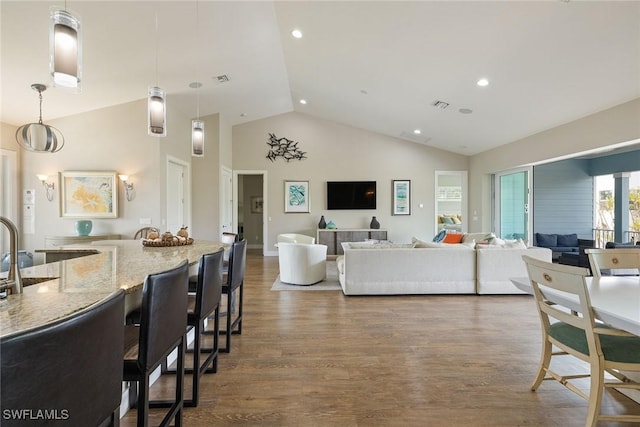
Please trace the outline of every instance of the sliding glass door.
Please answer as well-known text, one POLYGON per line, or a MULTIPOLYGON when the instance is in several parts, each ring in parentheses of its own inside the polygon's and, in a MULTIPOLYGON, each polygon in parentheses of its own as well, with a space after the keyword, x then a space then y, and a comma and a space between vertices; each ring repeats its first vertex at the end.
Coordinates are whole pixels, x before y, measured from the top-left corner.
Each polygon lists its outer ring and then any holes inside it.
POLYGON ((523 239, 531 241, 531 197, 530 186, 531 168, 526 168, 495 174, 495 216, 496 224, 495 228, 498 236, 504 239, 523 239))

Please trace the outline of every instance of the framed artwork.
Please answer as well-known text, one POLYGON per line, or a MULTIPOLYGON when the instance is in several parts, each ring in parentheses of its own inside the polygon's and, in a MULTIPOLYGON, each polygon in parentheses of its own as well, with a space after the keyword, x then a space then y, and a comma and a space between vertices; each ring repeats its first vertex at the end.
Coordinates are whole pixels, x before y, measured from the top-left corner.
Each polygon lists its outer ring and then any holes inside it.
POLYGON ((309 181, 285 181, 284 195, 285 203, 285 213, 310 213, 309 181))
POLYGON ((252 196, 251 199, 251 213, 263 213, 263 198, 259 196, 252 196))
POLYGON ((60 172, 59 186, 60 192, 60 216, 68 218, 118 218, 117 202, 118 198, 116 172, 70 171, 60 172))
POLYGON ((411 193, 410 189, 411 185, 411 180, 393 180, 393 187, 392 191, 393 195, 392 206, 392 215, 411 215, 411 193))

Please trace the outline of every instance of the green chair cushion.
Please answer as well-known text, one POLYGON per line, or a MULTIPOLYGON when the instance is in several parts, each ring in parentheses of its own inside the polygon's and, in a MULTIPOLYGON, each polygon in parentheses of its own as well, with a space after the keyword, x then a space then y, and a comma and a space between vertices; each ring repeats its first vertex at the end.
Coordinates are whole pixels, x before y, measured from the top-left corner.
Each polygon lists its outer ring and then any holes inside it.
MULTIPOLYGON (((640 337, 624 337, 618 336, 600 335, 600 341, 605 359, 610 361, 624 363, 640 363, 640 337)), ((551 325, 549 331, 549 335, 573 349, 585 355, 589 355, 588 346, 585 331, 563 322, 559 322, 551 325)), ((599 327, 612 329, 605 325, 599 325, 599 327)))

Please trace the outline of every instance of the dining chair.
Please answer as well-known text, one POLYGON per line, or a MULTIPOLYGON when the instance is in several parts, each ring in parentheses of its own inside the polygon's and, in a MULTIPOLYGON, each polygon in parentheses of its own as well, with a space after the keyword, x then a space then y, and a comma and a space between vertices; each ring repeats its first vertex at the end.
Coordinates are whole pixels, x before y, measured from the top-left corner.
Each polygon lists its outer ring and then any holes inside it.
POLYGON ((101 301, 71 315, 47 324, 12 335, 4 336, 0 342, 1 365, 0 382, 0 404, 4 414, 10 414, 12 410, 44 410, 56 416, 58 421, 39 419, 27 420, 2 416, 2 426, 23 425, 36 425, 115 426, 119 425, 120 404, 122 396, 121 376, 122 372, 124 317, 124 290, 118 290, 101 301))
POLYGON ((589 261, 594 278, 602 276, 602 270, 610 270, 611 275, 638 275, 640 272, 640 247, 636 248, 631 246, 627 248, 607 249, 586 249, 585 252, 588 256, 589 261))
POLYGON ((541 323, 543 339, 541 356, 537 374, 531 388, 533 392, 540 386, 543 380, 555 380, 588 401, 586 427, 595 426, 599 420, 640 423, 640 415, 601 415, 601 402, 603 393, 605 388, 634 389, 640 391, 640 382, 634 381, 625 376, 621 371, 640 372, 640 337, 595 321, 585 278, 589 273, 589 269, 550 263, 523 255, 541 323), (550 368, 552 356, 571 355, 589 364, 591 373, 563 375, 550 368), (580 378, 590 378, 590 386, 588 395, 572 381, 580 378), (574 298, 579 304, 580 310, 571 310, 562 303, 567 296, 574 298), (561 350, 557 352, 553 352, 553 346, 561 350), (605 377, 605 373, 610 374, 613 378, 605 377))
POLYGON ((143 227, 139 229, 138 229, 134 235, 134 240, 136 240, 141 238, 145 238, 146 239, 148 235, 151 231, 159 232, 159 230, 155 227, 143 227))
POLYGON ((125 325, 125 348, 122 380, 130 382, 130 399, 133 403, 136 390, 137 423, 138 427, 147 426, 149 407, 170 407, 159 426, 167 426, 173 419, 177 427, 182 425, 185 340, 187 323, 188 275, 188 264, 185 259, 176 267, 159 273, 148 275, 144 280, 139 324, 125 325), (150 375, 177 348, 175 398, 169 401, 149 402, 150 375))

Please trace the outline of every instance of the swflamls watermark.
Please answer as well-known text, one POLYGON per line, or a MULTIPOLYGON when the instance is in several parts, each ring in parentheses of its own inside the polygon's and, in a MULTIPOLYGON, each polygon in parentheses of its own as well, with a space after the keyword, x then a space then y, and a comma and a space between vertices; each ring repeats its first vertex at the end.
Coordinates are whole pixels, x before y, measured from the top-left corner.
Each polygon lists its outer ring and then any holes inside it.
POLYGON ((2 418, 6 420, 69 420, 69 411, 66 409, 4 409, 2 412, 2 418))

